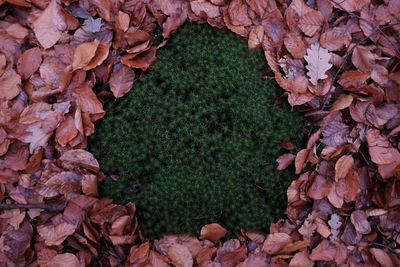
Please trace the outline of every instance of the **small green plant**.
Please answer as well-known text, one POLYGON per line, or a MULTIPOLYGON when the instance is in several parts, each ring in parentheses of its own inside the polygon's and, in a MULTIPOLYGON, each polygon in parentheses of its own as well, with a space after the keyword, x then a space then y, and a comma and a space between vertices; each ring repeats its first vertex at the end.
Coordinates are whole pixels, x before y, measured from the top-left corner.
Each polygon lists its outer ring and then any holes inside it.
POLYGON ((188 232, 196 236, 203 224, 216 222, 230 230, 245 229, 265 229, 267 224, 282 216, 286 205, 286 190, 293 177, 293 171, 277 171, 276 159, 283 151, 279 144, 282 140, 290 140, 297 144, 302 137, 303 123, 300 115, 291 111, 287 105, 276 106, 272 103, 281 91, 275 83, 262 79, 261 71, 267 66, 261 51, 249 51, 244 40, 232 33, 212 28, 208 26, 187 24, 180 28, 165 47, 158 52, 157 61, 143 79, 136 82, 132 90, 124 97, 106 104, 107 116, 97 123, 96 132, 89 142, 91 151, 99 159, 102 169, 108 174, 117 173, 121 178, 117 183, 108 178, 101 186, 102 196, 109 195, 122 204, 133 200, 138 206, 138 213, 143 233, 150 238, 157 238, 164 232, 188 232))

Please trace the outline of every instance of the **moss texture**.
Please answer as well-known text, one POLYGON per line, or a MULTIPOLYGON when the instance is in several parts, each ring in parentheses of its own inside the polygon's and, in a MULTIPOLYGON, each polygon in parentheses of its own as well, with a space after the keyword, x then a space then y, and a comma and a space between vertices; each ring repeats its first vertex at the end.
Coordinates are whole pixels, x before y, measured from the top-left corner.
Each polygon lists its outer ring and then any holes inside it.
POLYGON ((90 150, 99 160, 102 168, 107 174, 118 173, 121 179, 115 183, 108 177, 101 187, 102 193, 121 203, 132 201, 138 205, 142 231, 147 237, 156 238, 165 232, 187 232, 196 235, 203 224, 217 222, 230 230, 243 229, 266 229, 267 224, 282 216, 286 205, 286 188, 294 177, 292 171, 277 171, 275 159, 283 152, 279 144, 283 140, 298 142, 302 135, 302 117, 285 105, 275 106, 271 104, 281 91, 273 82, 262 79, 261 71, 267 66, 261 51, 249 51, 244 40, 232 33, 212 28, 207 25, 196 25, 186 24, 177 31, 166 47, 159 51, 156 62, 142 80, 136 82, 133 89, 124 97, 106 104, 107 116, 96 124, 96 133, 90 140, 90 150))

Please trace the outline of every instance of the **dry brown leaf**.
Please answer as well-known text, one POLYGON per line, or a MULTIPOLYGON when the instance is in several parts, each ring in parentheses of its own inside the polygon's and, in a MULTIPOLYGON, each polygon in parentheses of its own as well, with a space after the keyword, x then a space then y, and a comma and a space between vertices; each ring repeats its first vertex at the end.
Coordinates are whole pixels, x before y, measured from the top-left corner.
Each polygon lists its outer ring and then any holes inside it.
POLYGON ((307 161, 307 159, 311 150, 312 149, 302 149, 297 153, 295 161, 296 174, 300 174, 302 170, 306 165, 307 161))
POLYGON ((320 38, 320 42, 321 46, 329 50, 330 51, 337 51, 349 46, 352 38, 350 33, 346 28, 342 27, 340 28, 334 28, 323 33, 322 34, 320 38))
POLYGON ((57 0, 51 0, 50 3, 37 20, 33 21, 33 30, 40 44, 46 49, 50 48, 57 43, 61 36, 63 31, 66 30, 67 26, 65 19, 60 6, 57 0))
POLYGON ((295 34, 289 33, 288 33, 284 39, 284 42, 285 46, 290 53, 293 57, 294 58, 300 59, 304 57, 306 53, 306 47, 305 43, 301 37, 295 34))
POLYGON ((253 27, 249 34, 248 43, 248 48, 251 49, 255 49, 259 48, 262 44, 264 36, 264 27, 261 25, 257 25, 253 27))
POLYGON ((0 100, 10 100, 17 96, 20 92, 21 80, 21 76, 17 74, 13 74, 9 76, 0 80, 0 100))
POLYGON ((121 11, 119 11, 117 17, 116 16, 115 26, 116 28, 121 30, 125 32, 126 31, 128 30, 130 22, 130 18, 129 15, 121 11))
POLYGON ((94 171, 98 171, 99 169, 99 165, 97 161, 91 153, 82 149, 71 149, 66 152, 59 158, 64 168, 71 169, 75 168, 76 167, 81 167, 89 169, 94 171))
POLYGON ((309 259, 309 254, 306 249, 305 251, 298 252, 298 253, 294 255, 289 264, 289 267, 298 267, 313 266, 314 264, 314 262, 313 261, 309 259))
POLYGON ((135 75, 134 71, 130 68, 124 65, 121 65, 119 69, 115 71, 112 72, 109 82, 111 91, 116 98, 119 98, 123 96, 128 92, 131 90, 134 81, 135 75))
POLYGON ((342 110, 349 107, 353 101, 354 97, 351 95, 345 94, 341 94, 336 100, 333 104, 330 110, 332 112, 333 112, 337 111, 342 110))
POLYGON ((292 154, 288 153, 289 154, 284 154, 278 157, 276 161, 278 162, 279 166, 276 168, 279 170, 283 170, 285 169, 295 160, 296 156, 292 154))
POLYGON ((182 245, 178 244, 174 244, 169 248, 168 252, 168 256, 173 264, 178 267, 192 267, 193 265, 193 259, 191 254, 188 248, 182 245))
POLYGON ((190 6, 193 12, 198 16, 204 18, 215 18, 221 15, 219 9, 219 7, 207 1, 203 0, 196 0, 190 2, 190 6))
POLYGON ((242 0, 232 0, 229 5, 228 8, 227 12, 229 15, 230 19, 230 23, 235 26, 248 26, 252 25, 252 22, 248 15, 248 8, 246 3, 242 0))
POLYGON ((21 55, 18 61, 17 66, 17 70, 20 75, 21 75, 22 79, 28 79, 31 75, 37 71, 42 61, 42 54, 41 49, 37 47, 26 50, 22 55, 21 55))
POLYGON ((335 180, 338 181, 338 180, 346 177, 348 173, 352 168, 354 163, 354 160, 352 156, 350 155, 344 155, 336 162, 335 167, 335 180))
POLYGON ((366 85, 366 80, 368 79, 369 75, 366 73, 356 70, 351 70, 344 72, 341 76, 338 82, 341 85, 345 88, 352 87, 356 87, 358 88, 363 86, 366 85))
POLYGON ((368 5, 371 2, 368 0, 355 0, 337 1, 331 1, 331 3, 336 7, 340 9, 344 10, 348 12, 352 12, 356 11, 358 12, 362 10, 364 6, 368 5))
POLYGON ((336 253, 336 247, 328 241, 326 240, 322 240, 322 241, 317 247, 313 249, 311 254, 310 255, 310 259, 314 261, 330 261, 335 259, 336 253))
POLYGON ((83 43, 76 47, 74 53, 72 65, 72 69, 75 70, 80 69, 86 67, 95 56, 96 54, 97 49, 101 41, 97 40, 92 41, 94 42, 89 42, 83 43))
POLYGON ((307 196, 316 200, 321 199, 322 199, 327 196, 331 192, 332 188, 332 183, 321 175, 316 175, 316 176, 311 186, 308 190, 307 192, 307 196))
POLYGON ((276 233, 272 234, 268 234, 262 248, 263 252, 273 255, 274 254, 278 254, 284 247, 293 242, 292 238, 287 234, 285 233, 276 233))
POLYGON ((246 260, 241 263, 238 264, 237 267, 251 267, 255 266, 260 267, 266 267, 270 266, 268 261, 267 258, 262 255, 256 254, 249 254, 249 255, 246 260))
POLYGON ((391 267, 395 266, 391 258, 390 257, 384 250, 376 248, 370 248, 369 250, 372 255, 373 255, 375 259, 381 266, 390 267, 391 267))
POLYGON ((70 253, 62 253, 64 254, 59 254, 55 256, 49 261, 48 266, 61 267, 81 267, 81 264, 76 256, 70 253))
POLYGON ((323 15, 320 11, 312 10, 311 10, 300 17, 299 23, 298 25, 303 32, 308 36, 311 37, 315 35, 320 29, 325 21, 325 17, 323 15))
POLYGON ((148 258, 150 250, 150 245, 149 241, 138 246, 133 246, 130 251, 128 261, 133 264, 137 264, 142 263, 148 258))
POLYGON ((359 45, 354 48, 352 55, 352 62, 357 69, 363 72, 367 73, 371 73, 374 67, 375 61, 375 57, 370 51, 367 47, 361 46, 359 45))
POLYGON ((133 68, 137 68, 146 69, 155 61, 157 49, 153 46, 152 48, 146 51, 134 54, 128 54, 121 57, 121 62, 124 64, 133 68))
POLYGON ((366 139, 368 143, 369 148, 369 152, 371 156, 372 161, 377 164, 389 164, 393 162, 400 157, 398 150, 390 146, 389 142, 382 136, 380 134, 379 130, 375 129, 369 129, 366 134, 366 139))
POLYGON ((218 244, 220 239, 227 233, 227 230, 218 224, 214 223, 212 224, 206 224, 206 225, 202 227, 200 234, 200 239, 206 239, 211 241, 215 244, 217 245, 218 244))
POLYGON ((354 211, 353 211, 350 218, 351 218, 351 221, 355 228, 357 232, 361 233, 362 234, 367 234, 371 232, 371 228, 370 224, 367 220, 367 216, 365 212, 361 210, 356 210, 354 211))
POLYGON ((44 239, 47 246, 60 245, 66 238, 74 233, 76 228, 76 225, 64 221, 64 222, 59 223, 56 225, 51 224, 47 225, 38 225, 37 230, 40 236, 44 239))

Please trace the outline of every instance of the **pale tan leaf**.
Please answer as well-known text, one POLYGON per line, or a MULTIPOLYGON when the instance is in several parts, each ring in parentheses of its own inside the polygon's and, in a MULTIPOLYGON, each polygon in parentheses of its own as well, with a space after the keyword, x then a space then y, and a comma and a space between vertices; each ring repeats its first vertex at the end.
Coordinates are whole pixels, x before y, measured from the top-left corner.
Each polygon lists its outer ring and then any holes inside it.
POLYGON ((351 169, 353 167, 354 161, 353 157, 350 155, 344 155, 336 162, 335 167, 335 180, 337 181, 345 177, 351 169))
POLYGON ((306 68, 308 71, 307 75, 310 77, 310 81, 313 85, 317 85, 318 79, 326 79, 328 76, 324 73, 333 66, 329 62, 331 54, 328 50, 323 48, 317 43, 311 45, 311 47, 307 49, 307 55, 304 56, 304 58, 307 62, 306 68))
POLYGON ((67 25, 65 21, 65 18, 59 5, 57 0, 51 0, 50 4, 47 7, 37 20, 33 22, 33 30, 40 44, 46 49, 51 47, 57 43, 61 36, 63 31, 67 29, 67 25))

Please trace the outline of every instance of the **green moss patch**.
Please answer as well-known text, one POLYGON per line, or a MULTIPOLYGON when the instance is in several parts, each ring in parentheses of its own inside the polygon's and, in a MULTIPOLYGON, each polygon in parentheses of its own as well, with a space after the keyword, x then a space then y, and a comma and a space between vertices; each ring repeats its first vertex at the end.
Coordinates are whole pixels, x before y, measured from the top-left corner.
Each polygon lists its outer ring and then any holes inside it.
POLYGON ((274 106, 273 101, 281 91, 273 82, 262 79, 261 71, 267 67, 261 51, 249 51, 244 40, 232 33, 212 28, 206 25, 196 25, 186 24, 177 31, 167 45, 158 52, 157 59, 148 74, 134 84, 134 88, 124 97, 106 104, 107 115, 96 124, 96 132, 89 142, 91 151, 99 160, 103 171, 108 174, 118 173, 121 178, 117 183, 108 178, 101 185, 102 196, 110 196, 120 203, 132 201, 138 205, 138 213, 143 233, 150 238, 156 238, 165 232, 188 232, 196 236, 203 224, 216 222, 230 230, 241 229, 266 229, 267 224, 282 216, 286 205, 286 189, 294 177, 292 171, 277 171, 276 159, 283 151, 279 144, 282 140, 290 140, 297 144, 302 135, 303 123, 300 115, 284 105, 274 106))

